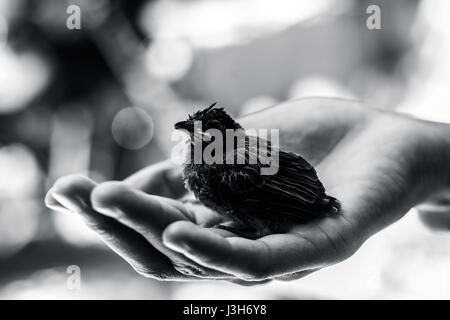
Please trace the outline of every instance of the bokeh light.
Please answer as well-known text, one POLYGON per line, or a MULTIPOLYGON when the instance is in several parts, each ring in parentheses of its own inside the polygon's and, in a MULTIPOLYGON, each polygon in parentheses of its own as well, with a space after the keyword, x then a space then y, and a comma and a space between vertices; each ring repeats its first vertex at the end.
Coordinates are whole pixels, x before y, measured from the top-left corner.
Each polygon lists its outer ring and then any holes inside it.
POLYGON ((186 74, 192 63, 193 56, 192 49, 188 43, 184 41, 171 39, 172 40, 159 40, 157 39, 151 43, 147 51, 146 58, 146 66, 149 73, 154 76, 163 80, 170 81, 168 82, 179 80, 186 74))
MULTIPOLYGON (((151 3, 143 10, 140 21, 146 31, 157 39, 165 39, 182 38, 187 39, 196 47, 221 47, 227 45, 237 44, 270 33, 278 32, 294 24, 317 15, 333 6, 337 1, 331 0, 318 0, 314 1, 304 0, 281 0, 277 1, 267 0, 230 0, 226 1, 214 0, 184 1, 180 0, 165 0, 151 3)), ((333 7, 333 11, 337 13, 347 7, 352 1, 339 1, 339 5, 333 7)))
POLYGON ((29 52, 19 54, 10 50, 8 46, 0 46, 0 113, 6 113, 16 111, 21 109, 46 87, 50 78, 50 70, 48 65, 44 59, 35 53, 29 52))
POLYGON ((304 78, 297 80, 292 86, 288 94, 290 99, 298 99, 308 97, 335 97, 351 99, 355 99, 356 95, 343 85, 332 78, 319 75, 311 75, 304 78))
POLYGON ((55 224, 56 229, 64 241, 78 247, 100 246, 104 246, 103 242, 100 239, 97 234, 87 227, 83 221, 78 215, 74 214, 56 212, 52 215, 52 219, 55 224))
POLYGON ((34 155, 29 148, 21 144, 13 144, 4 147, 0 147, 0 199, 5 198, 22 198, 31 196, 38 190, 42 176, 34 155))
POLYGON ((0 258, 10 255, 18 251, 31 241, 32 241, 38 229, 39 221, 39 214, 42 210, 42 206, 41 202, 34 199, 0 199, 0 258))
POLYGON ((144 109, 135 107, 128 107, 117 113, 112 123, 112 135, 117 143, 124 148, 133 150, 142 148, 149 143, 153 136, 154 130, 154 126, 152 118, 150 116, 144 109))
POLYGON ((8 24, 6 19, 0 14, 0 46, 4 46, 6 43, 6 41, 8 33, 8 24))
POLYGON ((91 136, 93 128, 93 121, 91 112, 82 105, 78 103, 73 103, 62 105, 59 109, 55 111, 52 123, 50 141, 51 146, 49 164, 49 175, 51 179, 55 179, 63 175, 85 173, 89 171, 89 166, 91 151, 91 136))

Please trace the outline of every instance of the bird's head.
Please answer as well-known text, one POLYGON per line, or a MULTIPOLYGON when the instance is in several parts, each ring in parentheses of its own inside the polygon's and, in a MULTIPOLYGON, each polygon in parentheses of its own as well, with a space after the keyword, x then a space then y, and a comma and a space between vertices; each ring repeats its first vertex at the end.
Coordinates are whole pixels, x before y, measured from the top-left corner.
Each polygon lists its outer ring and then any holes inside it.
POLYGON ((174 126, 175 129, 184 130, 188 131, 191 136, 192 137, 198 134, 203 136, 206 131, 210 129, 218 129, 225 135, 227 129, 232 129, 234 130, 242 128, 237 122, 235 122, 231 116, 227 114, 223 108, 216 107, 216 102, 209 107, 205 109, 198 111, 193 114, 189 116, 187 120, 178 122, 174 126), (202 132, 195 132, 200 131, 202 132))

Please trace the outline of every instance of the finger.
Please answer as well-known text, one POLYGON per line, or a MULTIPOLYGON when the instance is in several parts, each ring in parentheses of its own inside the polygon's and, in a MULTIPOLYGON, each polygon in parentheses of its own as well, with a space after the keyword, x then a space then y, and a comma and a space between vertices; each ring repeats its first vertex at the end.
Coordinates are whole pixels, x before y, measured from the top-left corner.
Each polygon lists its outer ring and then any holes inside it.
POLYGON ((436 231, 450 231, 450 206, 446 207, 442 206, 436 206, 426 205, 428 206, 418 207, 417 210, 419 217, 423 224, 429 228, 436 231))
POLYGON ((90 206, 90 193, 96 184, 89 179, 81 176, 68 176, 58 180, 52 190, 52 197, 56 198, 59 202, 70 211, 78 213, 89 227, 98 234, 103 241, 113 250, 131 264, 136 271, 143 275, 160 279, 186 278, 175 271, 169 259, 152 247, 144 237, 113 219, 100 214, 94 211, 90 206))
POLYGON ((147 193, 172 198, 181 198, 186 192, 182 178, 182 171, 181 167, 176 165, 170 160, 167 160, 162 162, 152 165, 141 170, 130 176, 124 181, 135 188, 147 193))
MULTIPOLYGON (((200 264, 227 273, 233 274, 241 279, 252 281, 257 280, 262 280, 308 269, 323 267, 341 258, 336 257, 332 259, 329 251, 335 250, 329 247, 328 243, 330 239, 325 235, 312 241, 298 234, 276 234, 267 236, 257 240, 251 240, 237 237, 225 238, 212 231, 212 229, 205 229, 188 222, 178 222, 169 226, 164 232, 163 237, 164 244, 173 250, 181 253, 200 264)), ((316 234, 321 234, 320 230, 316 230, 316 234)))
POLYGON ((82 211, 84 207, 80 201, 80 200, 84 200, 85 195, 90 193, 90 192, 96 184, 88 178, 80 175, 69 175, 61 178, 56 181, 54 185, 49 191, 46 197, 46 202, 55 203, 63 208, 68 211, 73 212, 78 212, 82 211))
POLYGON ((166 226, 176 221, 186 220, 187 213, 181 204, 177 201, 161 197, 146 194, 140 191, 132 189, 128 184, 119 182, 106 182, 95 187, 91 195, 91 202, 95 210, 106 216, 116 220, 128 227, 143 235, 156 249, 168 257, 174 265, 176 270, 186 275, 203 278, 226 279, 234 278, 233 276, 201 266, 180 254, 169 249, 161 243, 162 233, 166 226))
POLYGON ((415 207, 418 213, 420 220, 428 227, 433 230, 438 231, 446 231, 450 230, 450 190, 446 189, 430 197, 423 203, 415 207))
POLYGON ((160 238, 162 232, 167 225, 178 220, 187 220, 186 216, 182 213, 186 213, 181 204, 174 200, 157 196, 145 194, 146 193, 133 189, 126 183, 110 181, 100 184, 93 189, 91 196, 91 202, 94 209, 103 214, 117 220, 140 233, 145 234, 149 241, 160 238))

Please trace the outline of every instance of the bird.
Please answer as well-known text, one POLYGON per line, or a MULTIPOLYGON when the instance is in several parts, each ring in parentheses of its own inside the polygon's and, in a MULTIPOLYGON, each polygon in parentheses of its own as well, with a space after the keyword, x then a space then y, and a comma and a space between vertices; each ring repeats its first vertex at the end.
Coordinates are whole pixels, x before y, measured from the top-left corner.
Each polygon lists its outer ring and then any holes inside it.
MULTIPOLYGON (((278 171, 272 175, 264 175, 260 173, 264 161, 257 160, 252 163, 248 162, 249 157, 255 154, 256 150, 249 145, 251 140, 247 134, 244 144, 233 146, 232 150, 223 150, 222 161, 213 163, 205 161, 200 163, 193 161, 196 144, 200 144, 202 152, 212 140, 207 130, 213 129, 217 130, 225 137, 227 130, 243 130, 242 126, 237 122, 222 108, 214 104, 189 116, 186 120, 178 122, 174 125, 175 129, 184 131, 188 134, 186 144, 189 148, 187 152, 187 158, 183 165, 182 175, 187 189, 193 192, 197 200, 227 219, 231 224, 222 224, 217 227, 249 239, 256 239, 269 234, 280 233, 294 224, 304 224, 319 218, 339 214, 341 207, 339 200, 326 194, 325 188, 319 179, 316 171, 310 163, 298 154, 278 149, 278 171), (234 159, 245 154, 245 162, 226 163, 225 158, 233 157, 234 159), (200 128, 194 124, 201 122, 200 128)), ((257 136, 258 145, 266 143, 270 151, 271 142, 257 136)))

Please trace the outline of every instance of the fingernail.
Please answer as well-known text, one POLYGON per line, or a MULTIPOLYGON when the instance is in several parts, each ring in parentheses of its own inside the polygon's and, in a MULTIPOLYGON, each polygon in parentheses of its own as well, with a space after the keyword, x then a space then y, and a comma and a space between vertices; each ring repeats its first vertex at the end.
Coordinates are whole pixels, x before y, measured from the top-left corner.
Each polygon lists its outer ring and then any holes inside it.
POLYGON ((54 199, 52 190, 49 190, 45 198, 45 206, 54 211, 56 211, 66 213, 70 212, 70 210, 69 210, 63 206, 57 201, 54 199))
POLYGON ((73 212, 79 212, 83 211, 83 207, 76 201, 74 201, 70 199, 65 196, 55 193, 53 193, 53 196, 59 203, 70 211, 73 212))
POLYGON ((46 204, 47 207, 53 211, 55 211, 63 213, 71 213, 71 211, 66 208, 62 207, 62 206, 46 204))

